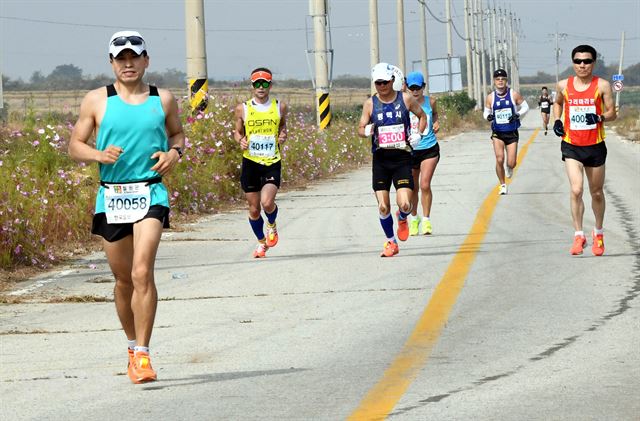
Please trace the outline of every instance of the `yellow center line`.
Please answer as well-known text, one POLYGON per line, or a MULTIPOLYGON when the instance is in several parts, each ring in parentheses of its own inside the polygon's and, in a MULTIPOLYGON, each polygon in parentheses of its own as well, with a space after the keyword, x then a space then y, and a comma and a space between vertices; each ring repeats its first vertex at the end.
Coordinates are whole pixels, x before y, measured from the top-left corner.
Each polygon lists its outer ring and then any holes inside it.
MULTIPOLYGON (((488 230, 493 213, 500 197, 497 193, 500 186, 496 186, 481 205, 471 229, 434 291, 414 330, 395 359, 385 371, 379 382, 371 388, 356 410, 349 416, 348 420, 381 420, 386 418, 404 394, 425 364, 433 349, 461 290, 479 249, 488 230)), ((523 162, 530 145, 540 130, 536 129, 518 155, 517 163, 523 162)))

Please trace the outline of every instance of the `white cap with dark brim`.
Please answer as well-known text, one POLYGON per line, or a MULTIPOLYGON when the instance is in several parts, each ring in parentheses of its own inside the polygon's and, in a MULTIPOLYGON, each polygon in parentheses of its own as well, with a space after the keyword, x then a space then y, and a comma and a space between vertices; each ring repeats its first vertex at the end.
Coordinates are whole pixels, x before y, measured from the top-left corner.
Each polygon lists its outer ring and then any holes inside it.
POLYGON ((143 38, 139 32, 133 31, 120 31, 113 34, 109 42, 109 54, 114 57, 116 57, 123 51, 128 49, 133 51, 135 54, 139 55, 147 49, 146 44, 143 38), (131 37, 129 36, 138 37, 142 40, 142 43, 138 45, 133 45, 129 40, 123 45, 117 46, 112 44, 117 38, 126 37, 131 37))
POLYGON ((378 63, 373 67, 372 72, 372 80, 375 81, 379 80, 388 81, 392 79, 394 75, 393 67, 387 63, 378 63))

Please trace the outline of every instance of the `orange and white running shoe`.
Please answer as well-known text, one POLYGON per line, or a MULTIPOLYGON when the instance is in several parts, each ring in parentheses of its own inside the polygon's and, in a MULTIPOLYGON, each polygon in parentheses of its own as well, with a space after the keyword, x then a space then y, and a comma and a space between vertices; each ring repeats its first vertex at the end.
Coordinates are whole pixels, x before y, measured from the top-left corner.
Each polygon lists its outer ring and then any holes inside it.
POLYGON ((134 362, 134 350, 130 348, 127 348, 128 352, 128 368, 132 366, 134 362))
POLYGON ((574 239, 570 252, 571 255, 581 255, 583 252, 583 250, 587 243, 586 237, 578 235, 573 238, 574 239))
POLYGON ((267 224, 266 246, 269 247, 274 247, 278 242, 278 235, 275 221, 273 225, 271 225, 267 224))
POLYGON ((396 242, 392 241, 388 241, 384 244, 384 248, 381 257, 391 257, 399 253, 399 248, 396 242))
POLYGON ((134 354, 133 363, 129 366, 128 370, 128 374, 132 382, 136 384, 144 383, 157 380, 157 376, 151 365, 149 354, 145 352, 138 352, 134 354))
POLYGON ((596 256, 601 256, 604 254, 605 246, 604 248, 603 234, 596 234, 594 231, 592 234, 593 241, 592 248, 592 253, 596 256))
POLYGON ((409 235, 409 229, 408 225, 407 220, 406 218, 401 220, 400 217, 400 212, 398 211, 397 210, 396 215, 398 222, 398 226, 397 233, 398 239, 402 241, 406 241, 408 239, 409 235))
POLYGON ((262 258, 266 257, 266 251, 267 251, 269 247, 267 247, 265 243, 260 242, 253 253, 253 257, 256 258, 262 258))

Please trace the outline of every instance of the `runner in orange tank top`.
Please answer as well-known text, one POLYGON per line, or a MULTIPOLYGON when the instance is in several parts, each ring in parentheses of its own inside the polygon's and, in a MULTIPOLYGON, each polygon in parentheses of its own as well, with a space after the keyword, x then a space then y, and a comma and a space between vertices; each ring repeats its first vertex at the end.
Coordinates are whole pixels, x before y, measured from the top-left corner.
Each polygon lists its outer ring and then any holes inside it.
POLYGON ((573 244, 570 250, 571 255, 580 255, 587 243, 583 230, 584 202, 582 198, 585 173, 588 181, 595 221, 595 227, 592 233, 593 242, 592 251, 594 255, 600 256, 604 253, 603 224, 605 210, 604 183, 607 150, 604 141, 605 137, 604 122, 615 120, 616 116, 611 87, 608 81, 593 75, 593 70, 597 56, 596 50, 588 45, 580 45, 572 51, 573 67, 576 75, 560 81, 557 87, 558 94, 553 109, 555 118, 554 131, 556 135, 562 138, 561 151, 571 189, 570 198, 572 218, 575 231, 573 244))

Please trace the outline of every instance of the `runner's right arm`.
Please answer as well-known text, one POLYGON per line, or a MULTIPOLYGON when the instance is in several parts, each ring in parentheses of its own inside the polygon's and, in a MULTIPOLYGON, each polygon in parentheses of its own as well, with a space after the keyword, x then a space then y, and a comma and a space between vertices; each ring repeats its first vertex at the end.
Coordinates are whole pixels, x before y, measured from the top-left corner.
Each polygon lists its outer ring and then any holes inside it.
POLYGON ((372 133, 366 133, 373 130, 373 124, 370 124, 372 110, 373 106, 372 99, 368 98, 364 103, 361 117, 359 122, 358 131, 358 135, 361 137, 369 137, 372 133), (369 126, 369 130, 365 130, 367 126, 369 126))
POLYGON ((245 104, 241 103, 236 106, 235 113, 235 128, 233 134, 234 138, 240 145, 242 150, 246 150, 248 147, 248 142, 245 134, 244 121, 244 105, 245 104))
POLYGON ((492 105, 493 107, 492 100, 492 94, 488 94, 485 100, 485 104, 483 114, 483 118, 489 121, 492 121, 494 117, 493 114, 492 105))
POLYGON ((103 88, 91 91, 84 97, 81 103, 79 117, 72 131, 69 143, 68 150, 70 156, 73 160, 81 162, 97 162, 105 164, 114 164, 123 151, 121 147, 110 145, 101 152, 87 143, 96 129, 96 116, 100 107, 101 101, 106 101, 106 93, 103 88))

